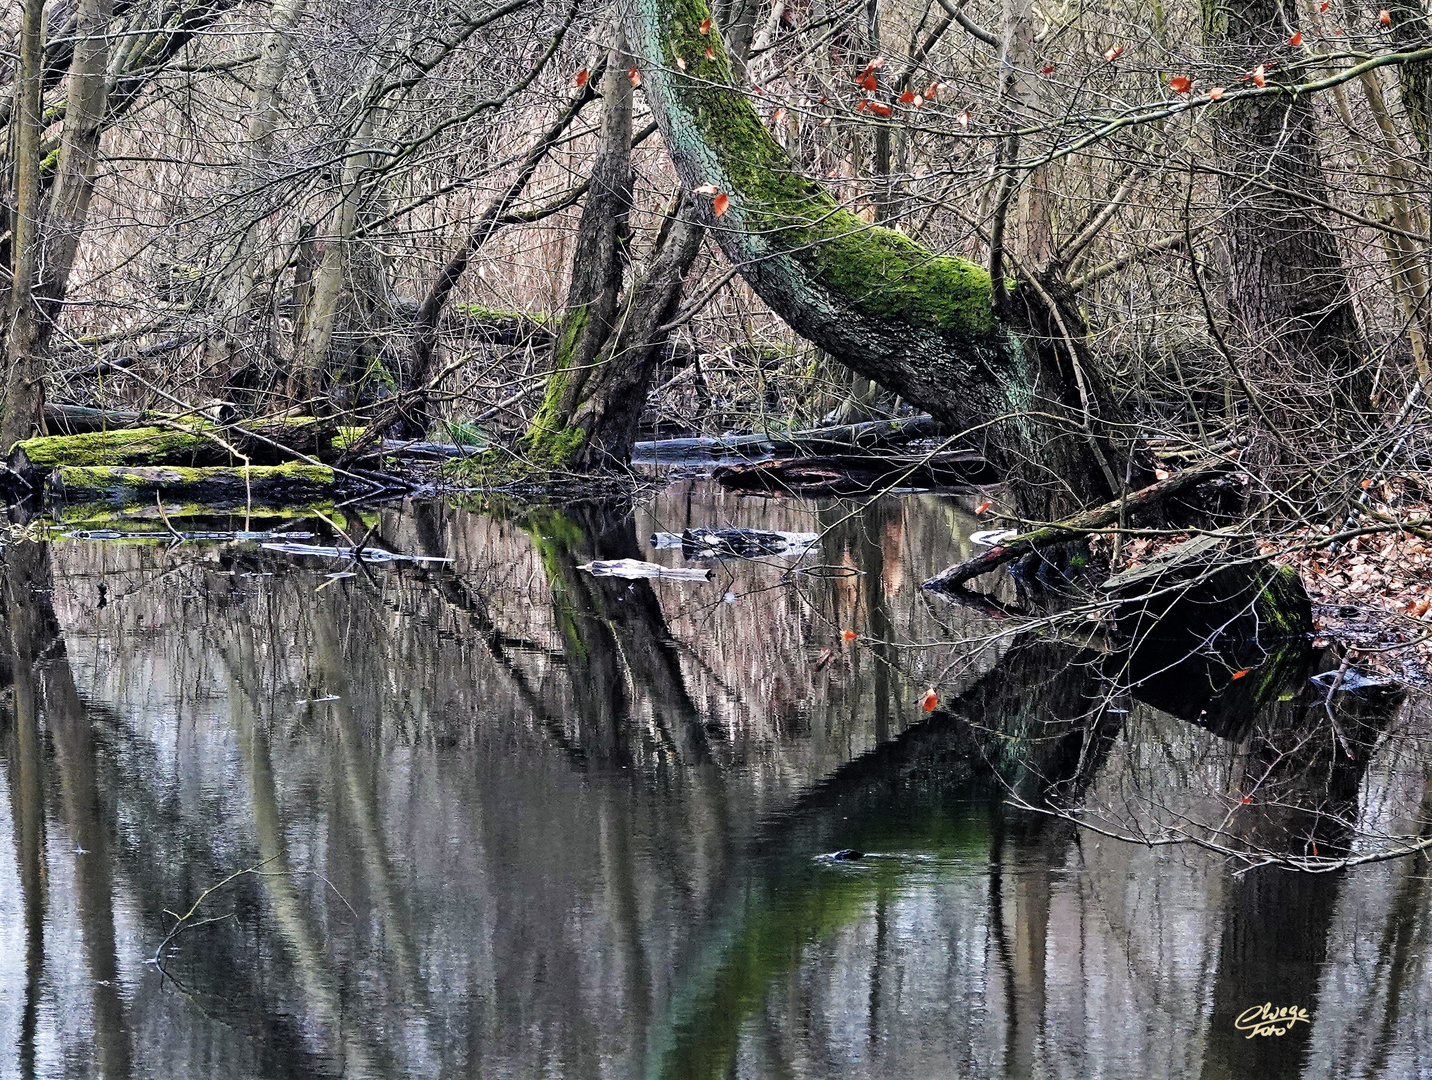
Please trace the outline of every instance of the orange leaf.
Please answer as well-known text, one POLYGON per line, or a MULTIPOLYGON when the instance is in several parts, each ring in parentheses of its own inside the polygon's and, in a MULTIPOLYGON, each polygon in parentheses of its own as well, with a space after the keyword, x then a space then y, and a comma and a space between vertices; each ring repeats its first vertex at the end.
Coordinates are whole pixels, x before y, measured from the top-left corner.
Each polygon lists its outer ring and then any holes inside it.
POLYGON ((1168 479, 1171 475, 1169 471, 1162 469, 1155 469, 1155 474, 1156 480, 1162 481, 1168 479))
POLYGON ((641 76, 639 71, 635 66, 629 70, 628 75, 630 82, 633 87, 639 87, 641 84, 641 76))
POLYGON ((875 76, 870 73, 866 73, 858 80, 858 84, 862 89, 873 92, 877 89, 878 84, 875 76))
POLYGON ((857 636, 856 632, 850 629, 845 629, 842 633, 843 640, 848 641, 856 640, 857 636))
POLYGON ((907 90, 900 96, 899 100, 901 104, 910 105, 915 103, 916 95, 912 90, 907 90))
POLYGON ((1108 50, 1104 55, 1104 59, 1109 62, 1112 62, 1122 55, 1124 48, 1123 46, 1117 46, 1108 50))
POLYGON ((705 54, 705 58, 709 61, 714 61, 716 58, 713 47, 708 47, 705 54))
POLYGON ((1296 47, 1302 44, 1303 37, 1301 31, 1297 31, 1288 40, 1288 44, 1291 46, 1296 47))
POLYGON ((1323 0, 1319 7, 1319 11, 1324 13, 1328 10, 1330 5, 1329 0, 1323 0))
POLYGON ((679 56, 675 58, 675 65, 684 73, 687 69, 687 65, 684 59, 679 56))
POLYGON ((715 196, 712 204, 713 216, 719 218, 725 214, 729 206, 729 197, 724 193, 720 193, 715 196))
POLYGON ((1266 86, 1266 65, 1259 65, 1253 72, 1251 77, 1256 86, 1261 87, 1266 86))
POLYGON ((936 100, 940 85, 936 82, 932 82, 925 90, 923 96, 928 100, 936 100))
POLYGON ((1366 478, 1361 483, 1361 489, 1366 490, 1370 488, 1373 482, 1372 478, 1366 478))
POLYGON ((976 516, 980 516, 987 512, 992 506, 992 501, 986 500, 978 504, 974 509, 974 513, 976 516))
POLYGON ((970 122, 971 116, 970 112, 967 110, 957 117, 957 123, 963 127, 967 127, 970 122))
POLYGON ((1189 92, 1191 88, 1191 81, 1186 75, 1178 75, 1171 78, 1169 82, 1170 87, 1176 92, 1181 94, 1185 94, 1189 92))
POLYGON ((1045 74, 1045 75, 1053 73, 1056 69, 1056 64, 1049 64, 1041 69, 1041 74, 1045 74))
POLYGON ((1252 800, 1250 797, 1242 797, 1240 800, 1240 804, 1245 805, 1251 804, 1252 800))
POLYGON ((1379 10, 1379 21, 1383 26, 1391 26, 1391 19, 1390 12, 1386 9, 1379 10))
POLYGON ((1209 97, 1211 101, 1217 101, 1222 97, 1225 92, 1225 87, 1214 87, 1209 92, 1209 97))
POLYGON ((1230 677, 1233 681, 1239 679, 1249 674, 1251 669, 1243 669, 1233 673, 1230 677))
POLYGON ((890 116, 892 112, 891 106, 878 102, 874 102, 870 103, 870 110, 878 115, 886 117, 890 116))
POLYGON ((932 711, 937 707, 939 703, 937 694, 933 688, 928 688, 921 697, 919 702, 922 708, 927 712, 932 711))
POLYGON ((577 73, 575 77, 575 85, 579 88, 584 87, 588 82, 590 75, 589 70, 584 68, 577 73))
POLYGON ((711 17, 707 17, 700 23, 699 30, 700 34, 705 35, 709 34, 712 23, 711 17))
POLYGON ((776 109, 773 115, 773 122, 778 125, 782 122, 787 114, 787 110, 783 107, 776 109))

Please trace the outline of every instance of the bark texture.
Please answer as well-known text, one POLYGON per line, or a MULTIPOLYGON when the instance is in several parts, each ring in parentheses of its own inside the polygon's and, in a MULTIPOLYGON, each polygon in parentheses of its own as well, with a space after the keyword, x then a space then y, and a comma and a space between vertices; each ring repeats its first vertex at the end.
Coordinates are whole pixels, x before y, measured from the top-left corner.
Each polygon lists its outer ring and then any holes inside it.
POLYGON ((1058 293, 1032 283, 1010 322, 996 317, 989 272, 967 260, 934 254, 895 231, 868 225, 838 203, 821 185, 799 173, 738 87, 735 71, 715 27, 706 35, 699 28, 712 12, 703 0, 633 0, 627 11, 628 37, 642 67, 643 87, 677 170, 691 189, 711 184, 730 197, 729 211, 710 221, 714 237, 756 292, 802 336, 951 426, 975 434, 992 464, 1018 481, 1022 502, 1030 513, 1047 516, 1111 497, 1121 474, 1118 449, 1107 437, 1113 410, 1075 366, 1072 337, 1079 332, 1072 310, 1046 310, 1058 293), (1041 311, 1055 333, 1039 333, 1055 347, 1029 347, 1017 331, 1025 311, 1041 311))
MULTIPOLYGON (((1300 414, 1312 427, 1366 406, 1371 377, 1363 372, 1361 335, 1337 241, 1317 206, 1329 198, 1317 143, 1311 98, 1297 95, 1260 95, 1236 99, 1212 112, 1222 175, 1222 203, 1228 208, 1225 227, 1229 261, 1227 306, 1242 360, 1262 377, 1278 379, 1280 420, 1300 414)), ((1287 44, 1293 12, 1276 0, 1203 0, 1202 15, 1207 49, 1229 83, 1264 66, 1269 84, 1283 77, 1280 72, 1296 59, 1296 48, 1287 44)))

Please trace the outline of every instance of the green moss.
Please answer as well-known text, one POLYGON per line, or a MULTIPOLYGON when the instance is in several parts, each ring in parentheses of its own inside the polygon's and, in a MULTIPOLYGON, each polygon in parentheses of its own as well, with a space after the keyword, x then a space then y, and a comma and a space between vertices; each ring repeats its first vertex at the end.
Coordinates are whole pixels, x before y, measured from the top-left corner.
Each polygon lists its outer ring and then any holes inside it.
POLYGON ((1312 633, 1311 604, 1298 572, 1292 566, 1266 569, 1263 573, 1263 583, 1254 602, 1254 611, 1258 619, 1260 639, 1291 639, 1304 637, 1312 633))
POLYGON ((47 470, 59 467, 78 465, 157 465, 201 451, 213 452, 215 444, 205 436, 155 427, 144 427, 75 435, 43 436, 22 441, 11 448, 11 452, 21 451, 33 467, 47 470))
POLYGON ((519 443, 521 451, 531 465, 540 469, 562 469, 571 467, 576 461, 585 443, 585 433, 567 425, 567 415, 572 408, 573 359, 590 317, 590 306, 584 305, 571 309, 563 322, 561 335, 553 354, 554 367, 548 378, 542 402, 519 443))
POLYGON ((821 185, 799 174, 743 93, 736 89, 733 68, 717 33, 701 35, 698 28, 711 12, 705 0, 640 0, 656 6, 658 25, 665 27, 663 61, 676 105, 691 116, 709 154, 729 180, 733 216, 774 251, 807 265, 815 278, 866 316, 937 330, 961 339, 984 339, 997 333, 989 274, 981 267, 960 258, 933 255, 895 230, 871 226, 841 206, 821 185), (686 65, 685 74, 679 74, 678 58, 686 65))

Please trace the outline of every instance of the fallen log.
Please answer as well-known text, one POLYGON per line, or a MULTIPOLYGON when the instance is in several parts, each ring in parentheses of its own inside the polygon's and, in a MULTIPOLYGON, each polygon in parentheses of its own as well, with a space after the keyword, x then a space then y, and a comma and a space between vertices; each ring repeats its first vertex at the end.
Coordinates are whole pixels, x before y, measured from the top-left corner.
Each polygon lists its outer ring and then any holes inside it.
POLYGON ((949 567, 923 584, 926 589, 953 589, 976 577, 1040 550, 1080 539, 1159 504, 1169 497, 1192 486, 1233 470, 1237 462, 1223 458, 1214 458, 1189 468, 1128 495, 1072 517, 1011 537, 974 558, 949 567))
POLYGON ((46 402, 44 409, 44 419, 49 433, 70 435, 140 426, 159 418, 157 414, 46 402))
POLYGON ((917 438, 936 436, 942 431, 940 425, 927 414, 906 419, 878 421, 811 429, 779 435, 757 433, 716 437, 677 438, 637 442, 634 448, 634 462, 647 463, 696 457, 744 456, 755 457, 823 449, 836 450, 856 448, 871 449, 917 438))
POLYGON ((166 465, 192 467, 240 464, 232 450, 248 457, 250 464, 277 465, 298 455, 321 456, 331 454, 336 425, 327 420, 307 417, 249 421, 237 429, 204 422, 95 431, 82 434, 41 436, 17 443, 10 451, 8 463, 11 470, 33 486, 37 478, 57 468, 75 466, 142 467, 166 465))
POLYGON ((985 459, 976 451, 950 451, 936 454, 912 455, 832 455, 777 459, 765 462, 720 466, 713 470, 712 478, 726 488, 750 491, 843 494, 864 494, 885 486, 916 487, 925 488, 975 483, 991 479, 985 459))
MULTIPOLYGON (((1295 569, 1276 567, 1256 557, 1251 543, 1236 535, 1210 534, 1194 537, 1108 579, 1099 587, 1116 605, 1113 610, 1116 635, 1126 644, 1142 647, 1155 643, 1178 655, 1203 648, 1216 641, 1269 651, 1277 643, 1306 641, 1313 629, 1310 600, 1295 569)), ((1239 669, 1257 667, 1258 660, 1238 659, 1239 669)))
POLYGON ((337 485, 337 477, 329 466, 290 462, 282 465, 241 467, 115 466, 62 466, 51 471, 43 487, 48 500, 71 502, 104 500, 114 503, 127 503, 159 496, 215 506, 260 502, 270 504, 293 503, 331 495, 337 485))

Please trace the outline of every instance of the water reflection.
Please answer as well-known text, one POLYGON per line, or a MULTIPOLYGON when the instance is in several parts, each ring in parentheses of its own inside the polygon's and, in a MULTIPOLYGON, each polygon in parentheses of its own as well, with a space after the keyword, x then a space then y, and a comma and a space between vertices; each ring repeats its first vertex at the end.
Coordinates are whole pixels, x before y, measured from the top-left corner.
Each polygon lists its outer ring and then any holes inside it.
POLYGON ((243 545, 104 544, 70 540, 5 549, 4 849, 0 863, 0 1074, 30 1076, 1088 1076, 1404 1076, 1428 1073, 1425 862, 1402 860, 1313 875, 1247 864, 1263 855, 1319 859, 1364 853, 1376 837, 1425 833, 1432 810, 1423 708, 1384 691, 1319 691, 1299 655, 1237 677, 1225 660, 1119 653, 1096 635, 1004 637, 974 648, 1006 622, 922 596, 917 583, 959 556, 972 523, 948 500, 924 495, 849 504, 737 498, 688 484, 638 509, 595 503, 556 508, 423 504, 339 523, 401 550, 453 560, 331 579, 333 567, 243 545), (645 544, 652 532, 727 526, 822 533, 810 556, 719 565, 710 584, 594 578, 578 568, 593 559, 683 557, 645 544), (1233 1020, 1263 1001, 1307 1008, 1313 1021, 1280 1038, 1246 1039, 1233 1020), (211 894, 156 968, 150 961, 178 911, 243 867, 256 868, 211 894), (925 685, 938 684, 942 707, 927 715, 916 702, 925 685), (867 854, 843 863, 817 857, 840 848, 867 854), (1182 826, 1203 845, 1164 843, 1182 826), (1072 809, 1097 827, 1082 831, 1060 814, 1072 809))

